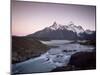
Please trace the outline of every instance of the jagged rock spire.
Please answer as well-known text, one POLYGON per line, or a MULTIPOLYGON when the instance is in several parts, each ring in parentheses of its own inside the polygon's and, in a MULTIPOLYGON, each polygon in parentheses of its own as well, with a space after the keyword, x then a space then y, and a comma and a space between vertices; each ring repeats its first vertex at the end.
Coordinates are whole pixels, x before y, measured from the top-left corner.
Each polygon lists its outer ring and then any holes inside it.
POLYGON ((55 20, 52 26, 57 26, 57 24, 55 20))

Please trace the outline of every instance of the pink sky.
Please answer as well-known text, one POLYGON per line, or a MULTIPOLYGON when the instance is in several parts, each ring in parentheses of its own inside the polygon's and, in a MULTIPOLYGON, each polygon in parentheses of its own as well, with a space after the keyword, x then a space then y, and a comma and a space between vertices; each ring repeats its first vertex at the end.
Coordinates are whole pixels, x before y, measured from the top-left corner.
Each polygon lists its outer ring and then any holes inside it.
POLYGON ((95 30, 95 21, 96 7, 94 6, 89 6, 75 5, 61 4, 49 3, 45 3, 31 2, 17 1, 13 1, 12 4, 12 35, 16 35, 21 36, 27 35, 35 32, 49 26, 55 21, 60 24, 66 24, 66 25, 71 21, 72 21, 76 24, 74 25, 81 25, 84 29, 88 29, 95 30))

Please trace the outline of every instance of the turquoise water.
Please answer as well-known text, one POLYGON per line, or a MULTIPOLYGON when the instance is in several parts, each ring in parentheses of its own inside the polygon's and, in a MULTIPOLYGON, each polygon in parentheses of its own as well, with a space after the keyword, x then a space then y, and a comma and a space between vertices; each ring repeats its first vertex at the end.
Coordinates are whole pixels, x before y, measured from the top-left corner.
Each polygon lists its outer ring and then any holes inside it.
POLYGON ((49 41, 41 41, 41 42, 50 46, 57 46, 59 47, 52 48, 45 53, 40 56, 41 57, 33 58, 32 59, 16 64, 15 63, 12 67, 12 72, 15 73, 34 73, 45 72, 49 72, 55 68, 61 66, 67 65, 68 61, 69 62, 71 55, 77 52, 84 51, 89 51, 89 52, 93 51, 94 47, 92 46, 81 45, 78 43, 70 43, 73 41, 63 40, 53 40, 49 41), (69 52, 63 52, 63 50, 69 50, 69 52))

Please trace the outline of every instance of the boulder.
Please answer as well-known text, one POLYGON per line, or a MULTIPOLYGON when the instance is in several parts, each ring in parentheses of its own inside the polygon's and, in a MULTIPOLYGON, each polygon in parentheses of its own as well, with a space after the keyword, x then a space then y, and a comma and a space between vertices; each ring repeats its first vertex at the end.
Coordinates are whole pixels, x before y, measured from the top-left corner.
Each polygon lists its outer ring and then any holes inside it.
POLYGON ((85 70, 92 69, 96 69, 96 53, 94 52, 78 52, 72 55, 70 60, 68 64, 67 65, 62 67, 58 67, 52 70, 52 72, 66 71, 70 71, 79 70, 85 70))

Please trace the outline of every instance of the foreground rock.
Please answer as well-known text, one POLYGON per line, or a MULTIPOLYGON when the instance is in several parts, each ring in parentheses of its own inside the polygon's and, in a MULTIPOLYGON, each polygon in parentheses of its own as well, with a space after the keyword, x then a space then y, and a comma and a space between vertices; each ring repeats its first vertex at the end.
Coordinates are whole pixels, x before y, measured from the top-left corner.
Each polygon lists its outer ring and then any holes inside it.
POLYGON ((13 64, 16 63, 24 61, 33 57, 36 57, 45 52, 49 49, 47 45, 43 44, 39 41, 33 38, 25 37, 19 37, 13 36, 12 39, 12 62, 13 64))
POLYGON ((76 53, 72 55, 70 60, 68 64, 67 65, 67 66, 61 67, 55 68, 57 69, 52 70, 53 72, 62 71, 67 71, 80 70, 85 70, 92 69, 96 69, 96 53, 94 52, 80 52, 76 53))
POLYGON ((77 53, 72 55, 72 56, 68 65, 72 65, 76 68, 74 69, 81 69, 79 70, 84 69, 95 69, 96 67, 96 53, 94 52, 79 52, 77 53))

